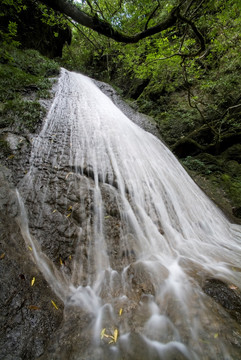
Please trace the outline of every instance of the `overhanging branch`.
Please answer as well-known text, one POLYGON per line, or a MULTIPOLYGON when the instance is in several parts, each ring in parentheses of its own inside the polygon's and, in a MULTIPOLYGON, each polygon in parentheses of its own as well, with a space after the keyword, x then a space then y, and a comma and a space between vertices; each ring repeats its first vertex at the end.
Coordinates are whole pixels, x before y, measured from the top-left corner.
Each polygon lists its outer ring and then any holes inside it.
POLYGON ((185 23, 191 27, 198 40, 200 44, 200 48, 195 52, 187 54, 179 53, 175 55, 182 56, 183 58, 188 57, 193 57, 198 55, 205 50, 205 43, 204 39, 202 35, 193 22, 180 14, 180 8, 186 0, 180 1, 179 5, 173 8, 171 12, 167 15, 166 19, 158 24, 134 35, 127 35, 113 28, 111 24, 101 19, 96 15, 89 15, 84 12, 68 0, 38 0, 51 8, 64 14, 71 18, 78 23, 95 31, 109 38, 111 38, 118 42, 129 43, 136 43, 145 38, 156 34, 173 27, 177 23, 178 19, 185 23))
POLYGON ((73 4, 65 0, 38 0, 41 2, 55 10, 60 12, 70 17, 75 21, 84 26, 92 29, 105 36, 113 39, 118 42, 129 43, 136 43, 141 40, 145 38, 163 31, 175 25, 177 18, 176 14, 178 7, 174 8, 167 17, 166 19, 157 25, 143 31, 134 35, 127 35, 120 32, 112 27, 110 23, 100 19, 96 16, 91 16, 87 14, 81 10, 73 4))

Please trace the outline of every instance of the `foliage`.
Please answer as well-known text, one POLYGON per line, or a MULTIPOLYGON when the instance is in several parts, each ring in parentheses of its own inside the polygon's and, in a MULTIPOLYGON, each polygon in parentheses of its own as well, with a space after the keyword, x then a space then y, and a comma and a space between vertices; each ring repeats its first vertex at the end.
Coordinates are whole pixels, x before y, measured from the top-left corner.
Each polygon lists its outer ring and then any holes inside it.
MULTIPOLYGON (((21 44, 16 40, 17 30, 17 23, 14 21, 9 20, 8 24, 7 25, 7 30, 1 27, 0 28, 0 60, 6 59, 10 59, 9 51, 13 48, 17 47, 21 44)), ((17 1, 9 0, 2 0, 2 6, 0 14, 0 21, 4 16, 8 15, 11 19, 11 15, 14 13, 18 13, 22 11, 22 10, 26 10, 26 6, 22 3, 22 0, 15 0, 17 1)))
POLYGON ((48 79, 49 76, 57 75, 59 71, 59 67, 54 61, 44 58, 36 50, 27 50, 23 51, 15 49, 11 53, 11 61, 7 64, 0 64, 0 101, 10 100, 22 94, 22 95, 35 90, 40 97, 43 92, 48 96, 47 90, 51 88, 51 83, 48 79))
POLYGON ((191 156, 188 156, 182 160, 182 164, 185 166, 186 170, 190 172, 190 175, 195 177, 198 183, 200 182, 199 174, 206 180, 201 182, 201 186, 208 190, 210 196, 213 197, 217 194, 215 200, 219 205, 223 201, 220 195, 220 190, 223 196, 228 199, 228 204, 233 208, 239 208, 241 205, 241 165, 238 161, 230 160, 230 155, 232 151, 235 155, 239 151, 238 157, 241 158, 240 149, 235 149, 236 145, 233 146, 233 147, 217 156, 204 153, 195 157, 191 156))
POLYGON ((0 126, 1 128, 10 126, 18 131, 24 128, 34 132, 39 121, 44 116, 45 110, 36 99, 40 98, 50 96, 49 90, 52 88, 52 82, 47 78, 51 75, 57 75, 59 71, 59 67, 54 61, 47 59, 42 56, 35 50, 23 50, 15 49, 11 51, 11 60, 4 64, 0 64, 0 126))
POLYGON ((0 127, 5 127, 12 126, 19 131, 25 128, 32 132, 35 130, 40 120, 44 115, 45 111, 38 101, 28 101, 20 99, 13 99, 15 100, 10 100, 5 103, 3 108, 0 112, 0 127))

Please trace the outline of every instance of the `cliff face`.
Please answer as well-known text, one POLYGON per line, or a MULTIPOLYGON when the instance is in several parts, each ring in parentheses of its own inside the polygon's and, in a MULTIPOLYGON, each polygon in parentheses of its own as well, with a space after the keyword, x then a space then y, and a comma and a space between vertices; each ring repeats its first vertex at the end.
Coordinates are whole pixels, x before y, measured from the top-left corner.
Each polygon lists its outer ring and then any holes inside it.
POLYGON ((41 54, 50 58, 58 57, 62 57, 62 49, 65 43, 71 44, 71 29, 66 25, 62 26, 57 24, 52 26, 42 20, 44 20, 43 14, 38 5, 38 3, 30 0, 23 0, 22 4, 27 7, 18 12, 13 6, 3 5, 3 12, 5 15, 1 17, 1 23, 0 30, 6 31, 10 22, 15 22, 17 25, 17 34, 15 40, 20 41, 22 49, 37 49, 41 54))

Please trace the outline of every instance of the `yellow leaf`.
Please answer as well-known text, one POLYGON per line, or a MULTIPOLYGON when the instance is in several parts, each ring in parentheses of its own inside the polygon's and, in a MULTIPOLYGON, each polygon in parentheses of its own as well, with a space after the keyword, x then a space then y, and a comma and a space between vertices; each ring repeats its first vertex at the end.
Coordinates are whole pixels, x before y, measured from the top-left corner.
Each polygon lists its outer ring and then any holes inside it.
POLYGON ((214 336, 214 338, 218 338, 219 334, 217 333, 215 333, 214 336))
POLYGON ((73 259, 72 258, 71 254, 69 257, 69 260, 73 259))
POLYGON ((110 216, 105 216, 105 220, 106 219, 110 218, 110 216))
POLYGON ((35 282, 36 278, 35 280, 35 277, 33 277, 31 282, 31 286, 33 286, 35 282))
POLYGON ((238 287, 232 284, 228 286, 230 289, 234 290, 238 289, 238 287))
POLYGON ((72 206, 69 206, 68 210, 69 212, 72 208, 72 206))
POLYGON ((7 160, 8 159, 13 159, 15 155, 12 155, 8 156, 7 160))
POLYGON ((119 311, 119 316, 121 316, 123 311, 123 309, 121 307, 119 311))
POLYGON ((51 301, 52 305, 58 310, 58 308, 54 301, 52 299, 51 301))
POLYGON ((58 260, 60 260, 60 264, 62 267, 63 263, 63 262, 61 258, 58 260))
POLYGON ((114 342, 116 342, 118 337, 118 329, 115 329, 114 332, 114 342))
POLYGON ((102 340, 105 334, 105 330, 107 329, 103 328, 101 332, 101 338, 102 340))
POLYGON ((5 255, 5 253, 2 253, 0 256, 0 260, 4 259, 5 255))
POLYGON ((39 310, 41 309, 37 306, 33 305, 30 305, 27 307, 31 310, 39 310))
POLYGON ((57 209, 54 209, 52 213, 58 212, 57 211, 57 209))
POLYGON ((111 342, 110 340, 108 344, 110 344, 114 342, 112 339, 111 342))
POLYGON ((66 175, 66 179, 65 177, 66 180, 69 176, 70 175, 74 173, 70 172, 66 175))
POLYGON ((104 334, 103 336, 107 338, 110 338, 114 340, 114 337, 111 335, 104 334))
POLYGON ((31 252, 32 251, 32 247, 30 246, 28 246, 28 248, 31 252))
POLYGON ((66 216, 67 218, 72 214, 70 213, 67 215, 66 216))

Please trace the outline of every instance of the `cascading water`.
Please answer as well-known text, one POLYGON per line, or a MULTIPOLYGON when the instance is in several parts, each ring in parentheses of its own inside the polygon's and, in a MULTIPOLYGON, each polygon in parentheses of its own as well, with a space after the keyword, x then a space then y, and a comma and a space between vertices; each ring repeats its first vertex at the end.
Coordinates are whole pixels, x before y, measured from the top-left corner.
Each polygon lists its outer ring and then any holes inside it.
POLYGON ((63 70, 56 95, 41 132, 34 140, 30 162, 30 170, 18 187, 22 198, 22 217, 19 221, 26 244, 33 248, 36 262, 48 282, 65 305, 65 316, 59 333, 52 340, 53 348, 43 358, 56 359, 226 359, 237 358, 238 350, 232 346, 231 341, 240 341, 241 334, 239 326, 224 310, 203 292, 202 287, 206 279, 215 278, 240 288, 241 231, 239 227, 230 224, 224 216, 193 182, 167 148, 154 136, 141 129, 125 116, 97 87, 89 78, 63 70), (29 224, 27 223, 24 205, 28 212, 29 224))

